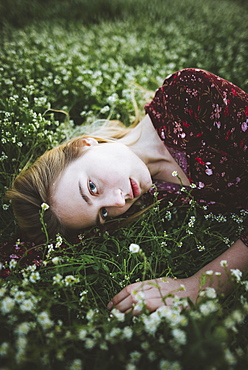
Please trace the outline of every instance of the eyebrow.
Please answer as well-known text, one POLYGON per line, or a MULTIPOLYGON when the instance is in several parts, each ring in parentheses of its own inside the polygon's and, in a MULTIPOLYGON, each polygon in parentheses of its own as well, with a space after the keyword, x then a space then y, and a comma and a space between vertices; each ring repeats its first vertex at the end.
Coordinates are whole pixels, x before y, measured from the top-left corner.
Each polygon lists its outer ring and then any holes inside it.
MULTIPOLYGON (((79 189, 79 192, 81 196, 88 205, 92 205, 92 203, 90 199, 84 192, 80 183, 79 181, 78 185, 79 189)), ((97 214, 95 222, 97 227, 100 228, 102 224, 100 220, 100 218, 99 214, 97 214)))
POLYGON ((81 185, 79 181, 79 190, 80 194, 84 200, 88 205, 92 205, 92 203, 89 197, 84 193, 81 185))

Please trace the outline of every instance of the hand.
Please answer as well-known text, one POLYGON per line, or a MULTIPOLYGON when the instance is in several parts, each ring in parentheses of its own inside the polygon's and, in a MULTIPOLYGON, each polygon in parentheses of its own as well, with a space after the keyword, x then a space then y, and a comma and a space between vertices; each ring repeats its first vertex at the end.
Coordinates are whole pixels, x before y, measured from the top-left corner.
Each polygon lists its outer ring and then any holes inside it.
MULTIPOLYGON (((181 298, 189 297, 195 304, 198 295, 199 287, 199 281, 193 275, 192 277, 183 279, 164 278, 158 279, 149 280, 142 282, 140 282, 129 285, 120 291, 109 303, 107 307, 109 309, 115 308, 124 313, 128 313, 138 301, 134 292, 142 291, 144 294, 144 301, 147 308, 150 312, 154 311, 165 304, 170 307, 172 306, 172 298, 168 296, 165 300, 162 298, 169 294, 176 295, 181 298), (183 285, 186 288, 182 288, 183 285)), ((138 315, 139 311, 134 310, 133 315, 138 315)))

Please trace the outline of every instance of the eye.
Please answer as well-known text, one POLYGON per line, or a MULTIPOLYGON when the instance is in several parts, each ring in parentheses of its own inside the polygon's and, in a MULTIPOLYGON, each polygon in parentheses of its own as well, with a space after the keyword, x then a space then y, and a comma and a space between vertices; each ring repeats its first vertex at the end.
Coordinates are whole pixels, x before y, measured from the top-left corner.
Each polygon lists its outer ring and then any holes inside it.
POLYGON ((89 187, 90 193, 94 195, 98 194, 98 191, 96 185, 91 181, 89 181, 89 187))
POLYGON ((101 215, 104 220, 106 220, 108 216, 108 212, 107 209, 103 207, 102 209, 101 207, 101 215))

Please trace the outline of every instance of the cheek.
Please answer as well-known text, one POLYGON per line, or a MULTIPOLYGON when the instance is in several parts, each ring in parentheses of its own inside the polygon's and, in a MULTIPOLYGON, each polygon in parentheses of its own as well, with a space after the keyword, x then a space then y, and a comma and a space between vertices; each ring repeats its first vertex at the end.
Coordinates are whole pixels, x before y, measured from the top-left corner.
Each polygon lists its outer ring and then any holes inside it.
POLYGON ((119 216, 123 214, 131 207, 133 203, 129 203, 127 204, 123 207, 112 207, 114 208, 110 207, 108 210, 108 213, 110 217, 115 217, 119 216))

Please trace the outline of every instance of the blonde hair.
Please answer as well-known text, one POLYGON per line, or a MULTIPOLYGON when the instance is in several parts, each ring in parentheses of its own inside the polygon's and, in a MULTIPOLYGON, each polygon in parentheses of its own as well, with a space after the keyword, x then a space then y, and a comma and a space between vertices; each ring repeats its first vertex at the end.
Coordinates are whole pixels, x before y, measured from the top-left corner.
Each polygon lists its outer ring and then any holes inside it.
MULTIPOLYGON (((100 143, 104 143, 116 140, 124 137, 136 124, 126 128, 120 121, 108 121, 101 125, 95 132, 90 135, 85 135, 77 137, 46 152, 41 156, 27 169, 23 169, 13 182, 12 186, 6 193, 6 197, 12 201, 13 208, 15 216, 21 229, 25 231, 30 239, 37 244, 41 244, 46 241, 45 234, 42 230, 42 227, 40 218, 41 204, 46 202, 49 206, 51 194, 51 185, 69 164, 83 154, 83 146, 85 145, 82 139, 89 137, 94 137, 100 143)), ((50 206, 44 213, 44 220, 49 238, 54 239, 57 233, 67 236, 72 232, 63 226, 54 212, 53 212, 50 206)))

